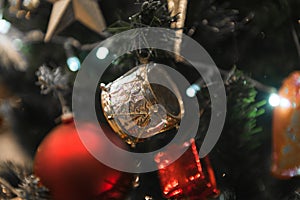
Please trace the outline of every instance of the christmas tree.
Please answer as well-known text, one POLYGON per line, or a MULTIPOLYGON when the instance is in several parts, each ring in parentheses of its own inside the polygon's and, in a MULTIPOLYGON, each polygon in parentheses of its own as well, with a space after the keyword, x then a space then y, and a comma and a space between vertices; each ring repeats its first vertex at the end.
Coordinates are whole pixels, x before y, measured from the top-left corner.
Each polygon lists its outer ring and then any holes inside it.
POLYGON ((229 200, 262 199, 295 200, 300 198, 300 159, 298 152, 300 148, 299 109, 300 75, 297 71, 300 59, 299 29, 300 19, 300 2, 296 0, 239 1, 235 0, 131 0, 125 1, 105 0, 0 0, 0 199, 45 200, 61 200, 65 199, 80 200, 92 199, 139 200, 188 199, 199 200, 210 199, 229 200))

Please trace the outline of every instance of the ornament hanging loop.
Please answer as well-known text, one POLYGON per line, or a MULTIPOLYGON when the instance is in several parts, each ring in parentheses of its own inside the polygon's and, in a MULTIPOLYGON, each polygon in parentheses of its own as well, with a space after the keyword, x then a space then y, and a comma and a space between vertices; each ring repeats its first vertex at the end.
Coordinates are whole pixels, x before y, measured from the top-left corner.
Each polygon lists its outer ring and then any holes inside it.
POLYGON ((149 63, 149 59, 151 55, 151 50, 149 49, 141 49, 137 51, 137 55, 138 59, 141 64, 145 64, 149 63))
POLYGON ((48 94, 52 91, 57 97, 61 106, 62 114, 63 115, 59 118, 63 121, 68 121, 73 118, 73 116, 68 106, 67 107, 67 102, 65 98, 64 99, 63 91, 69 89, 68 84, 68 74, 64 74, 62 70, 63 69, 59 67, 52 70, 48 67, 44 65, 40 67, 36 73, 37 78, 38 76, 38 80, 37 84, 40 85, 42 95, 43 94, 48 94))
POLYGON ((187 6, 188 0, 168 0, 168 8, 171 13, 172 16, 177 16, 177 21, 171 24, 171 28, 177 29, 175 37, 174 46, 175 58, 176 62, 180 62, 184 60, 182 58, 180 55, 181 46, 182 40, 183 28, 185 24, 186 14, 187 10, 187 6))

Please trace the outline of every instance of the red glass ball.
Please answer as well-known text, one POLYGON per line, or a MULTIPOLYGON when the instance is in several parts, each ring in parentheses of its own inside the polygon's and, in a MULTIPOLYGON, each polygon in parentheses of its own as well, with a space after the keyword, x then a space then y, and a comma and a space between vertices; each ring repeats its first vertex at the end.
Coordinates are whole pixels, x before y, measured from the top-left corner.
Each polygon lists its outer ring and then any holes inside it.
MULTIPOLYGON (((111 168, 103 164, 91 155, 81 141, 78 134, 73 121, 62 124, 53 129, 40 145, 37 151, 34 162, 34 172, 40 179, 42 184, 48 188, 54 200, 68 200, 66 199, 79 200, 94 199, 98 196, 111 190, 118 182, 120 178, 124 179, 124 173, 111 168)), ((92 142, 92 146, 95 145, 98 149, 102 144, 99 140, 94 124, 82 123, 77 128, 83 131, 84 135, 92 142)), ((115 135, 110 128, 104 129, 106 133, 112 132, 111 134, 113 141, 123 148, 127 148, 126 147, 122 140, 114 136, 115 135)))

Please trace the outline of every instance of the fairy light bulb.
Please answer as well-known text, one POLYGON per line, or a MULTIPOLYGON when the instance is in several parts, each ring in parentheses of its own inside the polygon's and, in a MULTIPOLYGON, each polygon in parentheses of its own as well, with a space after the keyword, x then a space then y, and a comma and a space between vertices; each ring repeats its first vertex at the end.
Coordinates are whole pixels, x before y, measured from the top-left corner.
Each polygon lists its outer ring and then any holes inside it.
POLYGON ((268 100, 269 103, 272 107, 276 107, 280 105, 280 96, 278 94, 272 93, 269 98, 269 102, 268 100))
POLYGON ((77 57, 73 56, 68 58, 67 59, 67 63, 68 67, 71 71, 75 72, 79 70, 81 65, 80 61, 77 57))
POLYGON ((3 11, 2 6, 3 8, 3 3, 4 2, 0 1, 0 33, 3 34, 7 34, 11 27, 11 23, 4 19, 3 18, 3 11))
POLYGON ((275 107, 279 106, 283 108, 287 108, 291 106, 291 104, 289 100, 283 97, 281 97, 277 94, 276 93, 272 93, 269 98, 269 102, 268 100, 269 104, 273 107, 275 107))
POLYGON ((101 60, 105 59, 108 55, 109 54, 109 50, 105 47, 102 47, 98 48, 98 49, 96 53, 97 58, 101 60))
POLYGON ((285 98, 281 98, 280 101, 280 106, 284 108, 287 108, 291 106, 291 104, 289 100, 285 98))
POLYGON ((76 57, 74 52, 73 50, 72 43, 68 41, 64 44, 64 47, 66 52, 67 58, 67 62, 66 60, 69 69, 73 72, 75 72, 79 70, 81 66, 81 63, 78 57, 76 57))
POLYGON ((200 86, 196 84, 192 84, 186 91, 186 95, 189 97, 191 97, 191 98, 196 96, 197 92, 201 90, 201 87, 200 86))

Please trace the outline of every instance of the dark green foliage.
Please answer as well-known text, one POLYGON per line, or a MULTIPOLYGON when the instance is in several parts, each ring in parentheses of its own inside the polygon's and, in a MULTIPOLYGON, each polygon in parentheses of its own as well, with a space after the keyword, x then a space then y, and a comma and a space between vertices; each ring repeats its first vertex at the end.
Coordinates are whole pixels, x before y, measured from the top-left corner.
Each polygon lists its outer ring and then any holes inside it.
POLYGON ((256 98, 257 92, 253 85, 245 78, 242 72, 236 71, 232 77, 226 82, 227 102, 227 115, 225 125, 221 136, 211 155, 214 165, 216 168, 218 181, 221 188, 231 188, 236 194, 238 199, 250 199, 259 192, 257 187, 257 182, 258 180, 253 177, 258 177, 261 169, 259 166, 261 161, 262 154, 260 154, 264 137, 263 136, 262 128, 257 125, 257 119, 265 112, 262 106, 266 103, 265 100, 257 102, 256 98))
POLYGON ((121 20, 111 25, 107 30, 112 33, 118 33, 127 30, 135 28, 148 27, 146 26, 155 27, 162 27, 169 28, 171 23, 176 21, 176 16, 170 16, 170 14, 167 8, 166 4, 156 0, 149 0, 139 4, 141 4, 141 11, 129 17, 129 22, 123 21, 121 20))
POLYGON ((1 174, 0 183, 0 200, 9 200, 18 197, 23 200, 50 200, 49 191, 45 187, 41 186, 39 179, 33 175, 30 175, 31 172, 30 167, 27 167, 14 164, 10 162, 5 163, 0 163, 0 176, 1 174))

